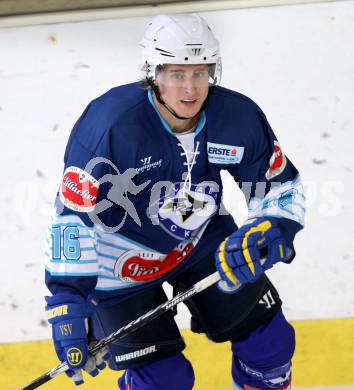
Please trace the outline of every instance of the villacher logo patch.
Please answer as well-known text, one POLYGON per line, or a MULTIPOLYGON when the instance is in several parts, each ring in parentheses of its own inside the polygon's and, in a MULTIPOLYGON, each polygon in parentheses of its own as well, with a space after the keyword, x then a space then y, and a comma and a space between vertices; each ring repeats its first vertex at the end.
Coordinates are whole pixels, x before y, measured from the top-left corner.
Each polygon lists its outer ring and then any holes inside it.
POLYGON ((89 174, 80 168, 73 166, 66 168, 64 173, 59 192, 61 202, 68 208, 75 211, 84 212, 89 212, 94 210, 96 204, 99 185, 99 182, 89 174))

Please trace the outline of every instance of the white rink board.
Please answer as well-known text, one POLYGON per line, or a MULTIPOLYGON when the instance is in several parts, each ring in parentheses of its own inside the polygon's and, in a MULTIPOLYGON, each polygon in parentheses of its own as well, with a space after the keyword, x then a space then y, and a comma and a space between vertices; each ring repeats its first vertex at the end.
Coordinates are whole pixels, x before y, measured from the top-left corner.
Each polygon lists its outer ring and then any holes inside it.
MULTIPOLYGON (((283 297, 285 311, 290 319, 326 318, 354 315, 354 241, 351 237, 353 212, 352 194, 354 189, 352 141, 354 87, 354 1, 238 10, 203 13, 221 42, 224 70, 222 85, 239 91, 253 98, 264 110, 286 153, 299 169, 306 184, 308 200, 307 228, 296 240, 298 256, 292 266, 280 265, 269 273, 283 297)), ((2 278, 0 289, 0 342, 49 338, 50 334, 43 311, 44 279, 43 241, 52 201, 61 175, 64 147, 72 126, 88 102, 111 87, 136 80, 139 76, 140 53, 137 46, 148 17, 7 29, 0 29, 0 122, 2 175, 0 233, 2 256, 0 271, 2 278)), ((227 188, 226 201, 239 222, 245 219, 245 205, 230 178, 226 178, 227 188)), ((182 309, 177 319, 181 327, 188 327, 188 316, 182 309)))

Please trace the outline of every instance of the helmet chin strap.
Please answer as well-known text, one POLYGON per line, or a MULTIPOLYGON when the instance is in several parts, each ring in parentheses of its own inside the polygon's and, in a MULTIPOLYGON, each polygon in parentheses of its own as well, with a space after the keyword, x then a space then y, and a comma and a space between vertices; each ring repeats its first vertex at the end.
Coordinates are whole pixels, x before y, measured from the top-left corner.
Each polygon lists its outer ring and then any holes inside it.
MULTIPOLYGON (((147 76, 146 80, 149 85, 152 89, 159 103, 163 105, 175 118, 182 120, 188 120, 193 118, 195 116, 189 117, 184 117, 180 116, 170 107, 165 103, 161 97, 161 95, 158 86, 153 82, 152 78, 148 77, 147 76)), ((198 115, 200 111, 196 114, 197 115, 198 115)))
POLYGON ((162 98, 158 87, 153 81, 151 77, 147 77, 146 80, 149 86, 150 86, 154 93, 158 102, 164 106, 174 117, 180 120, 189 120, 200 114, 204 109, 208 100, 214 89, 214 85, 209 88, 208 96, 207 97, 203 103, 200 109, 194 116, 190 117, 184 117, 180 116, 170 107, 166 104, 162 98))

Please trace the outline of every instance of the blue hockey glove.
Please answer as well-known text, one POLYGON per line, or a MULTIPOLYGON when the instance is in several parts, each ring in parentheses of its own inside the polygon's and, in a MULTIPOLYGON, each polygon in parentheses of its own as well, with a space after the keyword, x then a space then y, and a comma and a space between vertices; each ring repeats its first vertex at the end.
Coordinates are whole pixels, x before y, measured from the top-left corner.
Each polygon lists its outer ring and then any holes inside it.
POLYGON ((90 315, 90 312, 85 301, 81 296, 67 293, 63 293, 52 296, 45 297, 47 304, 46 309, 48 317, 48 321, 52 324, 52 335, 55 349, 58 357, 62 362, 66 362, 69 368, 66 372, 68 376, 72 378, 76 385, 83 384, 83 379, 81 369, 85 370, 92 376, 98 375, 99 371, 105 368, 106 365, 104 361, 108 358, 108 350, 104 349, 94 356, 90 355, 88 351, 87 319, 90 315))
POLYGON ((232 234, 222 242, 215 254, 216 260, 216 265, 222 279, 226 282, 229 287, 234 287, 240 283, 243 284, 255 281, 266 270, 270 268, 277 262, 285 260, 286 250, 286 242, 275 218, 270 219, 264 218, 257 218, 249 220, 238 230, 232 234))

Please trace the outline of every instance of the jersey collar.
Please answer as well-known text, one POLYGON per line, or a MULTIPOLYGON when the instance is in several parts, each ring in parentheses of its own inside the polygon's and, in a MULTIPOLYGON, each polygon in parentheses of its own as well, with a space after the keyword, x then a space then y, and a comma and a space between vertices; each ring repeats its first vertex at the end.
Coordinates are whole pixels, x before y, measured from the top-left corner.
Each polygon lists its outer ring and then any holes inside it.
MULTIPOLYGON (((148 97, 149 101, 157 113, 166 131, 171 134, 175 136, 177 134, 173 132, 171 128, 168 124, 164 119, 158 110, 155 103, 153 99, 152 92, 151 90, 148 90, 148 97)), ((194 133, 194 137, 200 133, 204 126, 206 121, 206 116, 204 111, 202 111, 195 131, 194 133)))

